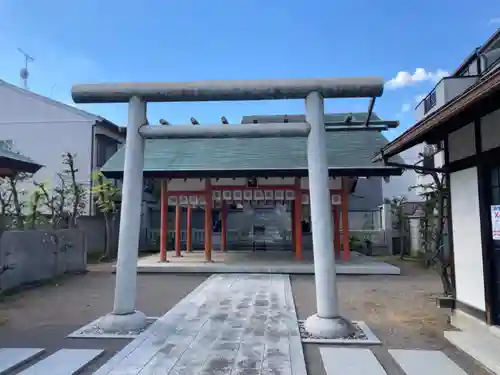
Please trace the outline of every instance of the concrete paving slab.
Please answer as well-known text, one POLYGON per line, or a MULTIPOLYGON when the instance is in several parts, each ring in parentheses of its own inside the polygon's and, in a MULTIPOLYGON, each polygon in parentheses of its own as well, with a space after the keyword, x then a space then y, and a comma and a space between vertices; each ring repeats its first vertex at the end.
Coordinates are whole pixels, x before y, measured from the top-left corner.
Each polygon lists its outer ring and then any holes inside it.
POLYGON ((84 368, 89 363, 95 359, 103 353, 103 350, 83 349, 61 349, 48 357, 35 364, 18 374, 19 375, 71 375, 75 374, 84 368))
POLYGON ((213 275, 108 362, 94 374, 99 375, 138 374, 144 375, 160 373, 179 374, 220 374, 224 373, 239 374, 275 374, 306 375, 306 371, 289 277, 284 275, 231 274, 233 275, 213 275))
POLYGON ((388 351, 407 375, 467 375, 467 373, 463 370, 441 351, 421 350, 409 350, 395 349, 388 351))
MULTIPOLYGON (((205 262, 203 252, 186 253, 181 257, 169 257, 169 262, 160 262, 158 254, 143 257, 139 259, 137 267, 138 273, 174 273, 178 274, 187 273, 229 273, 272 274, 301 274, 310 275, 314 274, 314 267, 312 258, 307 258, 302 261, 293 260, 293 254, 282 252, 241 252, 236 251, 225 253, 214 253, 213 262, 205 262)), ((345 261, 339 257, 337 261, 336 269, 338 275, 400 275, 400 268, 382 261, 353 252, 350 261, 345 261)))
POLYGON ((0 351, 0 375, 5 374, 9 371, 13 369, 21 366, 31 360, 43 354, 45 350, 38 348, 2 348, 0 351))
POLYGON ((320 347, 321 356, 325 369, 327 375, 388 375, 384 369, 370 349, 358 348, 346 348, 320 347))

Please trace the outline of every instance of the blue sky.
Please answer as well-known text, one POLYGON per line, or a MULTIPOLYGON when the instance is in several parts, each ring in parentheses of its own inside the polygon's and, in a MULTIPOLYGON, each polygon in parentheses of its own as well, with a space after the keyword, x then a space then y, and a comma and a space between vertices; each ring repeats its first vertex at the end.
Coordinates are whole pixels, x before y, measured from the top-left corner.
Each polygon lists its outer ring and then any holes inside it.
MULTIPOLYGON (((30 90, 71 104, 70 90, 72 84, 113 81, 187 81, 205 79, 250 79, 378 75, 389 81, 383 97, 377 101, 376 112, 385 119, 400 119, 402 128, 387 135, 391 138, 413 123, 413 111, 417 97, 428 92, 442 75, 453 70, 474 48, 486 40, 500 25, 500 2, 496 0, 483 0, 479 7, 466 0, 415 0, 397 1, 349 0, 344 1, 318 0, 181 0, 144 0, 140 1, 96 0, 0 0, 0 78, 20 86, 19 70, 23 65, 23 57, 16 49, 20 47, 36 57, 30 68, 30 90)), ((150 104, 148 118, 153 124, 163 117, 172 123, 187 123, 192 115, 202 123, 215 123, 223 114, 232 122, 239 122, 242 115, 263 114, 303 113, 303 101, 262 101, 264 102, 150 104)), ((122 104, 83 105, 81 108, 103 116, 121 125, 126 125, 126 106, 122 104)), ((369 99, 327 100, 326 109, 335 112, 366 111, 369 99)))

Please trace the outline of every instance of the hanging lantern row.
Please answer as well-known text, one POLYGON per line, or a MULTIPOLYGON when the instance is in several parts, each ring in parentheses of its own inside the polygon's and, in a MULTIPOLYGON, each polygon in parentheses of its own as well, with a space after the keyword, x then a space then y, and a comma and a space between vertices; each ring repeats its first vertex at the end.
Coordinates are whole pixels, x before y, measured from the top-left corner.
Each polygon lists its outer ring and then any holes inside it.
MULTIPOLYGON (((265 201, 270 202, 275 202, 292 201, 296 199, 296 195, 294 190, 226 190, 223 191, 217 190, 212 192, 212 198, 215 203, 225 201, 231 203, 236 203, 244 201, 251 202, 261 202, 265 201)), ((173 206, 179 205, 188 206, 201 206, 205 205, 205 198, 203 195, 197 196, 168 196, 168 205, 173 206)), ((337 194, 331 194, 331 201, 332 205, 341 205, 341 196, 337 194)), ((310 200, 308 194, 302 194, 302 204, 309 205, 310 200)))

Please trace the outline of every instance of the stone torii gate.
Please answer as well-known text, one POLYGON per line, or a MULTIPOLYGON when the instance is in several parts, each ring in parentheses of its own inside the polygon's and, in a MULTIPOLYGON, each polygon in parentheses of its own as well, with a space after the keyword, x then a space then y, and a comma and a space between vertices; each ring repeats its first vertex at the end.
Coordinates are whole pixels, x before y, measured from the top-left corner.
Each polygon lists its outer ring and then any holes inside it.
POLYGON ((73 86, 72 95, 75 103, 128 103, 128 121, 123 178, 122 199, 114 305, 113 311, 101 319, 99 325, 105 331, 130 331, 144 327, 146 323, 146 315, 135 309, 136 297, 137 268, 143 176, 145 139, 169 138, 284 137, 308 136, 307 150, 315 279, 318 312, 307 319, 305 327, 312 335, 323 337, 341 337, 353 333, 353 326, 349 321, 339 315, 332 227, 331 202, 328 187, 328 172, 325 139, 325 131, 346 130, 348 126, 326 130, 324 120, 324 98, 347 98, 362 97, 371 98, 368 119, 361 127, 367 130, 381 130, 379 125, 371 128, 369 122, 375 99, 383 94, 384 79, 376 77, 358 78, 294 79, 248 81, 206 81, 182 83, 133 83, 83 84, 73 86), (214 125, 193 127, 189 126, 147 125, 146 108, 147 102, 266 100, 272 99, 305 99, 306 123, 214 125))

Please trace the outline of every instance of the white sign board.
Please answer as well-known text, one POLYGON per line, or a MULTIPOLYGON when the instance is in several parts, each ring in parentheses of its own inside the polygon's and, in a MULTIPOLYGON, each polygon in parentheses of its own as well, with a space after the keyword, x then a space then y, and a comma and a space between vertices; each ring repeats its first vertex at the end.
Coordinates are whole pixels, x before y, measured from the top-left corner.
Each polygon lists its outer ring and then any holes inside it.
POLYGON ((492 205, 491 207, 491 211, 492 231, 492 236, 494 240, 500 240, 500 205, 492 205))

